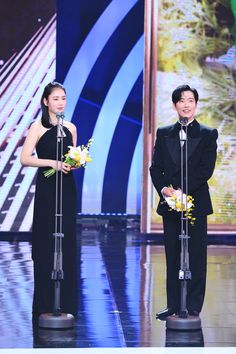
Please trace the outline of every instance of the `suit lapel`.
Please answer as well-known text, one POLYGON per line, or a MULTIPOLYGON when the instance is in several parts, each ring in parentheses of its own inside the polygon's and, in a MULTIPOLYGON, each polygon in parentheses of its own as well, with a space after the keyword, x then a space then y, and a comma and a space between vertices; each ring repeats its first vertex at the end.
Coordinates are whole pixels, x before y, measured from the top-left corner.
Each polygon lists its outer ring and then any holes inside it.
POLYGON ((189 135, 188 140, 188 160, 190 159, 195 150, 201 139, 199 138, 191 138, 189 135))
MULTIPOLYGON (((172 127, 170 133, 166 138, 166 144, 169 151, 171 157, 177 167, 177 170, 180 166, 180 146, 179 131, 179 127, 180 127, 178 122, 176 122, 172 127)), ((201 139, 200 134, 200 127, 199 123, 195 120, 189 125, 188 130, 188 160, 190 159, 199 143, 201 139)))
POLYGON ((180 147, 179 130, 180 124, 177 122, 171 127, 171 129, 168 136, 166 136, 166 144, 169 151, 171 157, 176 165, 178 166, 180 162, 180 147))
POLYGON ((178 135, 176 137, 168 138, 166 142, 167 146, 168 149, 171 157, 176 165, 179 165, 180 159, 180 141, 178 135))
POLYGON ((188 159, 191 157, 195 150, 201 139, 200 134, 200 125, 194 118, 194 121, 188 125, 188 159))

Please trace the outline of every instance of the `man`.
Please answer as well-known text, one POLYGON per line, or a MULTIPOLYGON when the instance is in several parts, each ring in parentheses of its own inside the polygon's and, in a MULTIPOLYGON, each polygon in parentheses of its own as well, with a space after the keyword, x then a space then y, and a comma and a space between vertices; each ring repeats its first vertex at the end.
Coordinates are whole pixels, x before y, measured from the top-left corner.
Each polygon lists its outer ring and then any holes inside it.
MULTIPOLYGON (((194 117, 197 106, 198 98, 198 91, 187 85, 176 87, 172 94, 172 101, 179 118, 183 117, 187 118, 188 158, 188 194, 194 198, 194 206, 193 217, 195 217, 194 225, 189 224, 188 230, 189 242, 189 257, 191 276, 191 280, 187 280, 187 306, 188 314, 192 316, 198 316, 202 308, 205 294, 206 272, 207 236, 207 215, 213 213, 208 184, 207 182, 213 174, 217 153, 217 145, 216 141, 218 136, 217 130, 201 125, 194 117)), ((163 311, 157 313, 157 318, 164 321, 168 316, 179 313, 180 307, 180 282, 179 278, 180 260, 180 248, 181 244, 179 237, 181 230, 181 213, 173 210, 171 212, 164 198, 172 196, 174 192, 181 188, 181 175, 180 152, 181 149, 180 132, 181 125, 178 120, 175 124, 163 127, 157 129, 156 139, 152 163, 150 170, 152 181, 160 197, 160 201, 158 205, 157 212, 163 219, 165 253, 166 255, 167 277, 166 287, 167 295, 167 308, 163 311)), ((185 178, 183 184, 185 187, 185 178)))

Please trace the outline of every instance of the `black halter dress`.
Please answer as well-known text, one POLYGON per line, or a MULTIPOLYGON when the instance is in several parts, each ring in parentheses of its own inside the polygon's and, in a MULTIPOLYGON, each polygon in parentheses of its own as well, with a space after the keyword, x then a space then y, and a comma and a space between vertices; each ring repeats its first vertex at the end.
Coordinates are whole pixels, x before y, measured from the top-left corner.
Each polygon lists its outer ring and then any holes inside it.
MULTIPOLYGON (((53 269, 54 247, 55 239, 53 235, 55 231, 55 197, 56 193, 55 188, 56 174, 47 178, 42 174, 48 168, 39 168, 37 173, 32 235, 32 257, 34 265, 34 285, 33 314, 36 315, 43 313, 53 312, 54 304, 54 282, 51 278, 51 274, 53 269)), ((63 219, 62 228, 64 235, 62 242, 64 279, 61 282, 61 312, 77 315, 77 273, 76 250, 76 188, 72 172, 63 175, 63 219)), ((38 158, 56 160, 57 132, 57 125, 45 132, 38 142, 36 148, 38 158)), ((64 155, 68 150, 68 146, 72 144, 72 135, 68 129, 64 127, 65 136, 63 140, 63 147, 64 155)))

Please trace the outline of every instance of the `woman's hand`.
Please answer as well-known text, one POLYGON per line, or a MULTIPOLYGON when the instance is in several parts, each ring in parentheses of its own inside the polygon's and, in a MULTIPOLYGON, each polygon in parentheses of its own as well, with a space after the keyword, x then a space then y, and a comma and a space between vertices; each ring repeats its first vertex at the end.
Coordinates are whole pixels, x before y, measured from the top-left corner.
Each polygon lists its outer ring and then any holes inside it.
POLYGON ((68 174, 71 170, 71 166, 68 164, 64 162, 58 161, 53 161, 52 167, 56 170, 61 171, 66 174, 68 174))

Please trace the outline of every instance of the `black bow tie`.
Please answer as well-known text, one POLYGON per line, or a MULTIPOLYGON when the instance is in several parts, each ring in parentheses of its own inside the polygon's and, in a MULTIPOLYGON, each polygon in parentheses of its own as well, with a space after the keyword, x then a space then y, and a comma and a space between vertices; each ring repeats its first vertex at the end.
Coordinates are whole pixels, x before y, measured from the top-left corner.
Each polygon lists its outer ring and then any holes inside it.
MULTIPOLYGON (((187 129, 186 126, 183 126, 183 129, 186 133, 186 129, 187 131, 188 136, 192 138, 196 138, 199 134, 199 129, 197 125, 196 121, 195 121, 191 122, 191 123, 187 125, 187 129)), ((176 122, 175 127, 175 132, 179 132, 181 129, 181 124, 178 122, 176 122)))
MULTIPOLYGON (((179 132, 181 129, 181 124, 179 122, 178 127, 179 132)), ((183 130, 186 132, 186 126, 184 126, 182 125, 183 130)))
MULTIPOLYGON (((186 126, 182 125, 184 131, 186 132, 186 130, 189 131, 193 129, 194 125, 194 123, 192 122, 186 126)), ((181 130, 181 125, 182 124, 178 123, 178 127, 179 125, 178 129, 181 130)))

